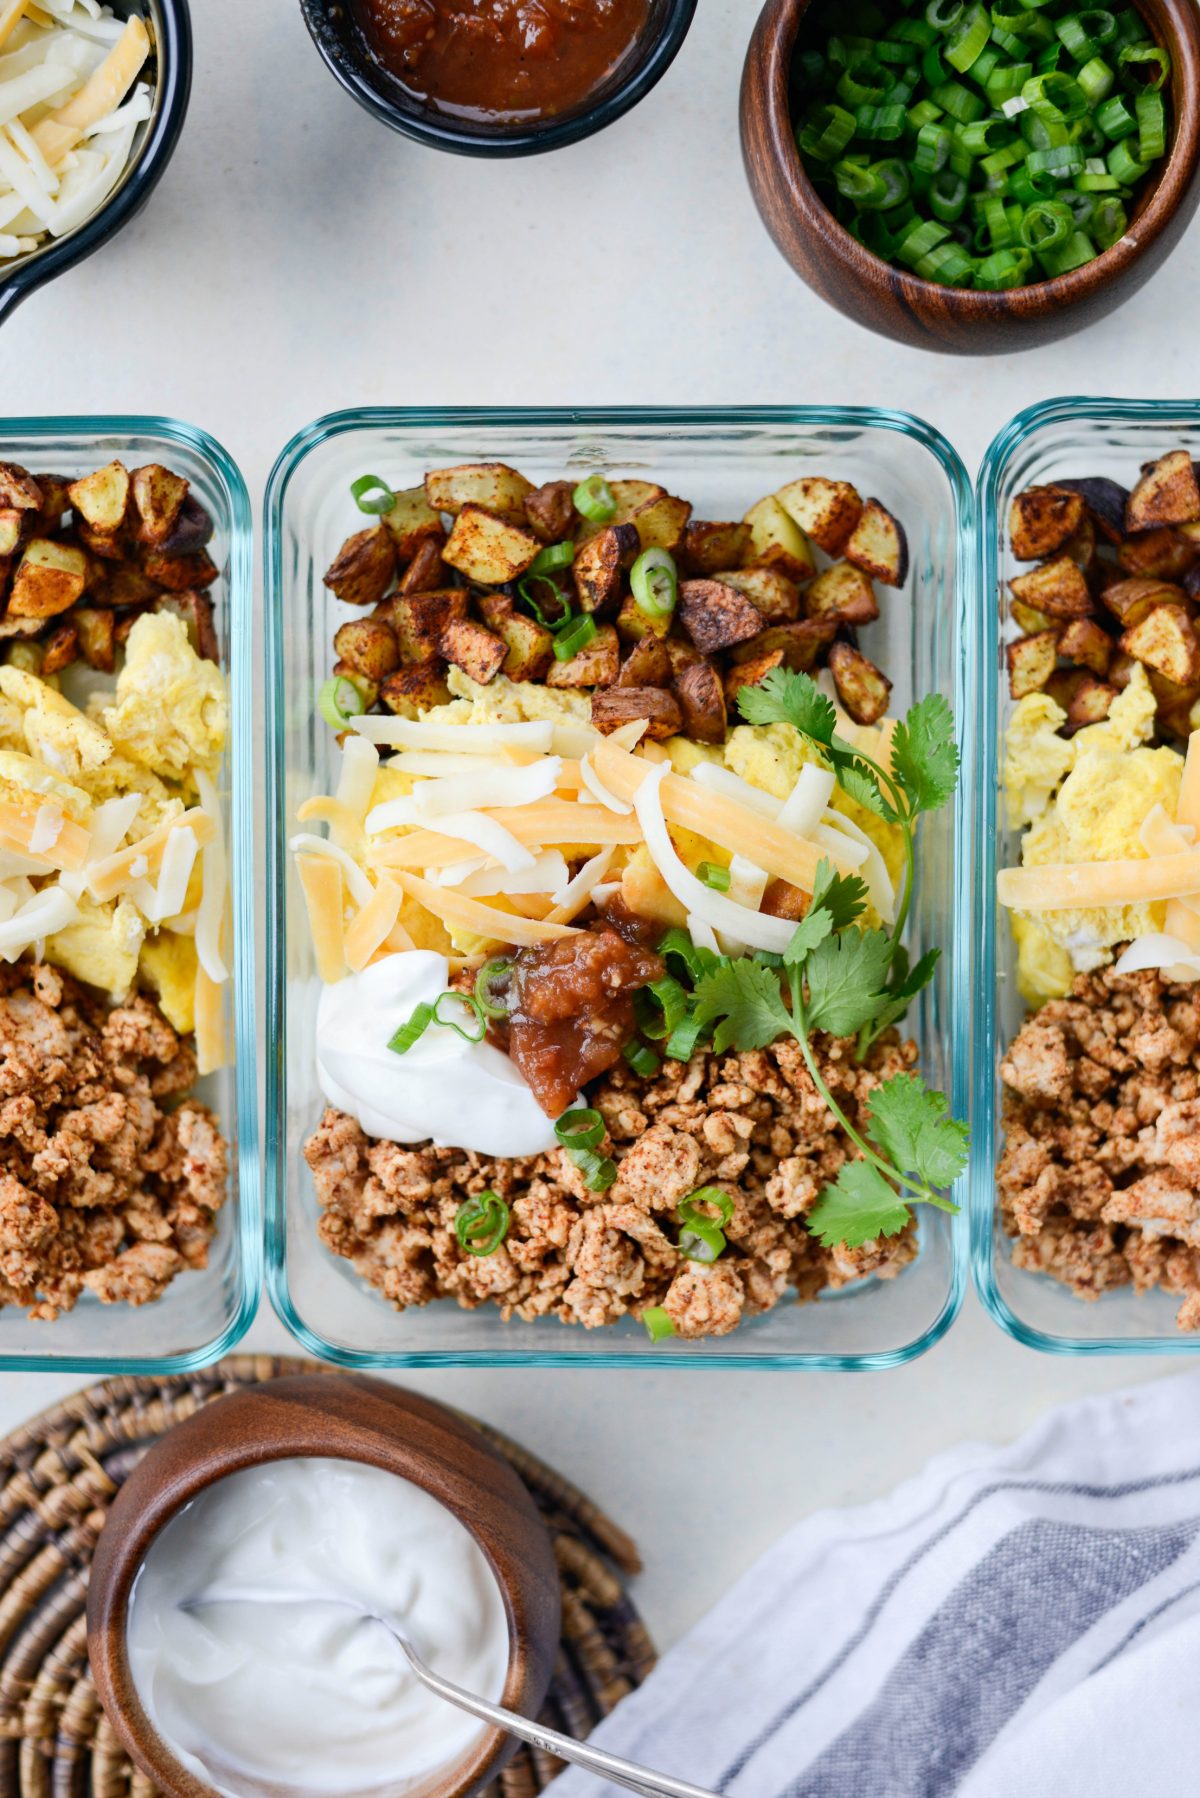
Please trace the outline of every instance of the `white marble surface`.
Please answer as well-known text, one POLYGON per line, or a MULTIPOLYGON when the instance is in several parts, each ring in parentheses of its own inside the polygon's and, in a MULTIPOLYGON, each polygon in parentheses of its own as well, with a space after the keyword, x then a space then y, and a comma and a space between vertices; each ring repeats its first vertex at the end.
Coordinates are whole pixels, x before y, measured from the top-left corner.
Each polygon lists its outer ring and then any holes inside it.
MULTIPOLYGON (((198 54, 191 116, 177 157, 147 212, 108 250, 27 303, 0 334, 0 375, 6 414, 165 411, 206 425, 239 460, 257 500, 274 455, 294 430, 326 410, 362 404, 878 402, 922 413, 952 438, 973 472, 991 435, 1021 406, 1071 391, 1170 398, 1195 392, 1197 364, 1191 320, 1200 253, 1197 231, 1145 294, 1111 319, 1061 346, 1006 360, 952 360, 888 346, 822 306, 793 277, 765 236, 744 185, 736 136, 737 86, 754 0, 704 0, 680 61, 649 102, 600 138, 537 162, 484 164, 437 155, 388 136, 335 87, 310 47, 295 0, 193 0, 198 54)), ((557 1462, 638 1535, 649 1563, 638 1594, 659 1641, 672 1641, 779 1532, 807 1509, 879 1495, 939 1448, 965 1437, 1011 1438, 1052 1402, 1172 1370, 1166 1363, 1040 1358, 1005 1339, 972 1303, 950 1336, 922 1361, 896 1372, 860 1377, 668 1372, 442 1372, 411 1377, 411 1384, 477 1411, 557 1462)), ((74 1387, 75 1378, 0 1377, 0 1431, 74 1387)), ((254 1347, 284 1347, 282 1327, 264 1316, 248 1339, 254 1347)))

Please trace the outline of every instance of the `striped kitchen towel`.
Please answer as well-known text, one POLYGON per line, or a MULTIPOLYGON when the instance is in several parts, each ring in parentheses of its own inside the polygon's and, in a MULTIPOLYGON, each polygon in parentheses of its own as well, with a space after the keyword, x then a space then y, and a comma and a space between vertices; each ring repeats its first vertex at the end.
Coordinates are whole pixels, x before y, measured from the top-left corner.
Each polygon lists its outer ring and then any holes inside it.
MULTIPOLYGON (((1200 1378, 1187 1375, 1057 1410, 1009 1449, 970 1446, 942 1455, 891 1497, 855 1510, 818 1513, 797 1526, 759 1562, 596 1733, 598 1744, 735 1798, 1169 1798, 1200 1792, 1200 1378)), ((618 1788, 571 1769, 554 1784, 555 1798, 606 1798, 618 1788)))

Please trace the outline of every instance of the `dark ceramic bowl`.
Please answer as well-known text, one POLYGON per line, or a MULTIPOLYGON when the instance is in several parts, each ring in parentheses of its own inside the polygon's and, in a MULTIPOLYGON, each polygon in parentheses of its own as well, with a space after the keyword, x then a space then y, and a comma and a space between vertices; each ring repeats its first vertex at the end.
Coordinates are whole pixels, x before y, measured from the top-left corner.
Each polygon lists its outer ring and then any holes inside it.
MULTIPOLYGON (((501 1702, 509 1709, 536 1718, 549 1686, 560 1634, 560 1588, 551 1540, 533 1500, 512 1467, 469 1422, 443 1407, 395 1386, 359 1375, 310 1374, 282 1378, 220 1398, 163 1436, 136 1467, 114 1501, 96 1549, 89 1581, 87 1615, 89 1659, 100 1700, 126 1751, 166 1798, 215 1798, 210 1788, 182 1766, 152 1726, 134 1687, 127 1646, 127 1617, 136 1576, 159 1533, 186 1505, 219 1480, 249 1467, 287 1459, 321 1457, 361 1462, 412 1481, 449 1509, 473 1536, 497 1579, 507 1617, 510 1647, 508 1676, 501 1702)), ((405 1783, 406 1798, 475 1798, 509 1760, 517 1744, 497 1729, 488 1729, 454 1766, 412 1788, 405 1783)))
POLYGON ((808 179, 795 143, 789 103, 789 75, 800 24, 811 0, 767 0, 754 32, 746 62, 741 93, 741 130, 744 161, 752 193, 776 246, 805 282, 836 309, 879 333, 915 347, 961 354, 1009 353, 1058 340, 1107 315, 1135 293, 1153 275, 1185 232, 1200 202, 1200 20, 1194 0, 1136 0, 1152 32, 1172 53, 1170 153, 1141 201, 1126 237, 1091 263, 1071 273, 1007 292, 984 293, 927 282, 874 256, 836 221, 808 179))
POLYGON ((142 76, 154 82, 153 110, 136 140, 130 161, 119 183, 98 211, 61 239, 49 241, 23 257, 0 264, 0 324, 28 294, 97 251, 142 209, 161 177, 175 149, 188 107, 192 68, 192 42, 188 0, 135 0, 110 0, 116 13, 124 16, 137 9, 144 14, 153 43, 152 57, 142 76))
POLYGON ((515 157, 541 153, 568 145, 596 133, 625 114, 649 93, 673 62, 691 26, 698 0, 650 0, 648 23, 631 59, 579 109, 535 122, 507 125, 461 120, 442 113, 409 92, 384 69, 372 55, 344 0, 299 0, 306 24, 325 62, 342 86, 366 109, 392 129, 429 146, 462 154, 487 157, 515 157))

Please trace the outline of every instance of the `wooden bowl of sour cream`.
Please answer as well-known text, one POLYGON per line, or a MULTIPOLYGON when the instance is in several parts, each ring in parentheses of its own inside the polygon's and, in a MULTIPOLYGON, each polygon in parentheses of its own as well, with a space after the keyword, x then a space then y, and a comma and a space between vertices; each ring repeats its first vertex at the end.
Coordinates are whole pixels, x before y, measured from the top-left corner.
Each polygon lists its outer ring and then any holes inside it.
MULTIPOLYGON (((503 1691, 482 1694, 534 1718, 549 1687, 560 1634, 560 1589, 550 1537, 529 1493, 507 1461, 463 1418, 410 1392, 364 1376, 312 1374, 283 1378, 221 1398, 166 1434, 133 1471, 114 1502, 93 1559, 87 1610, 89 1656, 100 1699, 125 1749, 167 1798, 211 1798, 218 1788, 182 1762, 144 1705, 135 1666, 145 1669, 145 1619, 134 1613, 147 1589, 160 1597, 177 1566, 193 1577, 196 1565, 166 1551, 203 1518, 202 1555, 214 1556, 213 1520, 237 1518, 229 1500, 266 1486, 315 1498, 315 1507, 288 1507, 282 1521, 296 1568, 296 1530, 303 1550, 306 1515, 315 1527, 310 1567, 331 1567, 343 1539, 370 1572, 378 1541, 379 1605, 397 1578, 397 1544, 412 1517, 444 1526, 447 1541, 467 1533, 472 1560, 494 1583, 498 1603, 484 1627, 508 1633, 495 1644, 503 1691), (369 1491, 369 1503, 330 1535, 326 1497, 331 1464, 336 1493, 369 1491), (378 1474, 396 1476, 396 1507, 378 1474)), ((397 1765, 390 1785, 340 1762, 323 1783, 256 1767, 243 1789, 277 1798, 332 1792, 343 1798, 472 1798, 495 1776, 516 1747, 502 1732, 478 1725, 429 1696, 427 1702, 472 1731, 446 1761, 413 1773, 397 1765)), ((256 1544, 279 1540, 280 1526, 268 1523, 266 1536, 235 1535, 232 1586, 245 1588, 260 1566, 256 1544)), ((429 1603, 439 1604, 436 1557, 423 1547, 417 1580, 429 1603)), ((470 1634, 461 1588, 445 1594, 444 1609, 470 1634)), ((298 1681, 297 1737, 315 1727, 298 1681)), ((368 1718, 375 1709, 365 1680, 352 1696, 368 1718)), ((225 1760, 216 1779, 242 1778, 242 1762, 225 1760)), ((269 1729, 270 1698, 265 1688, 255 1700, 269 1729)), ((192 1615, 191 1596, 181 1588, 176 1611, 192 1615)), ((250 1709, 242 1725, 258 1728, 258 1714, 250 1709)))

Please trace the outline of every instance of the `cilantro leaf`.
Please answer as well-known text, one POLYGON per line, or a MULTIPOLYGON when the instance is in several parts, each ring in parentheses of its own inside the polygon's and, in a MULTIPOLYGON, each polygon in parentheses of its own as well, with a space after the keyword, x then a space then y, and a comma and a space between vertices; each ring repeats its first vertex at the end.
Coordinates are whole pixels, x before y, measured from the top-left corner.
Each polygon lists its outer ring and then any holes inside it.
POLYGON ((778 972, 746 956, 704 977, 696 988, 695 1020, 702 1026, 717 1024, 713 1046, 719 1054, 730 1047, 747 1050, 767 1047, 792 1029, 792 1019, 782 999, 778 972))
POLYGON ((831 911, 817 907, 815 899, 803 921, 798 924, 784 955, 784 965, 791 970, 800 967, 815 948, 833 933, 834 921, 831 911))
POLYGON ((958 781, 959 755, 954 736, 954 719, 947 701, 939 694, 931 694, 916 703, 896 727, 892 745, 892 772, 908 799, 912 815, 941 809, 953 795, 958 781))
POLYGON ((866 1105, 871 1120, 870 1133, 877 1147, 901 1170, 914 1175, 933 1188, 946 1188, 953 1184, 967 1164, 968 1126, 950 1118, 945 1094, 931 1090, 919 1076, 899 1073, 871 1092, 866 1105))
POLYGON ((807 1023, 809 1030, 824 1030, 835 1036, 851 1036, 875 1018, 881 1005, 891 956, 891 938, 880 930, 852 931, 826 938, 809 956, 804 966, 809 988, 807 1023))
POLYGON ((927 951, 910 971, 906 952, 901 944, 897 949, 893 959, 893 975, 886 994, 885 1001, 872 1024, 867 1046, 904 1017, 913 1002, 932 980, 941 956, 940 948, 927 951))
POLYGON ((839 784, 844 792, 870 813, 891 824, 900 823, 900 815, 886 794, 876 773, 850 750, 845 757, 835 757, 835 771, 839 784))
POLYGON ((899 1234, 910 1221, 910 1210, 873 1164, 863 1159, 846 1163, 833 1183, 825 1188, 805 1218, 806 1227, 828 1248, 841 1244, 853 1249, 876 1238, 899 1234))
POLYGON ((820 690, 810 676, 782 668, 772 669, 760 683, 739 689, 738 704, 743 717, 750 725, 790 724, 802 734, 826 749, 832 748, 836 737, 837 713, 832 703, 820 690))
POLYGON ((837 874, 831 862, 822 858, 817 867, 811 904, 812 911, 821 908, 830 913, 833 929, 840 930, 855 922, 865 909, 868 897, 867 884, 857 875, 842 876, 837 874))

